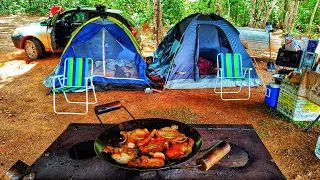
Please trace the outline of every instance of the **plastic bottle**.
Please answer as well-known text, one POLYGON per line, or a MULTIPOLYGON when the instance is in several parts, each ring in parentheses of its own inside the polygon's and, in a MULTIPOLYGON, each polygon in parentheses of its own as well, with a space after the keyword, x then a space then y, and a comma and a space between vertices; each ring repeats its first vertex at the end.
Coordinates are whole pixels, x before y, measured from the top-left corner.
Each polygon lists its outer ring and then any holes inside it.
POLYGON ((319 160, 320 158, 320 137, 319 135, 318 139, 315 150, 315 154, 319 160))

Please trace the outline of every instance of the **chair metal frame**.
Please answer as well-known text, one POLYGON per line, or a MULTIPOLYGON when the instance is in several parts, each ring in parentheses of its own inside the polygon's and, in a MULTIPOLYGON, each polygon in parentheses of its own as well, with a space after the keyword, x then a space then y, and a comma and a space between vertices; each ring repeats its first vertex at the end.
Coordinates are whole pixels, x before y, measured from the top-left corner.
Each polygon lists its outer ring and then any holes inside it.
POLYGON ((217 91, 217 87, 218 81, 215 82, 214 92, 216 93, 220 93, 220 95, 221 99, 225 101, 232 100, 246 100, 250 99, 251 90, 250 89, 250 84, 251 80, 250 73, 252 69, 253 68, 246 68, 242 67, 242 58, 241 54, 237 53, 231 53, 229 54, 238 55, 240 59, 239 61, 240 63, 240 76, 224 77, 223 76, 224 71, 222 67, 221 69, 219 66, 220 61, 222 61, 221 57, 220 59, 218 58, 222 56, 222 54, 226 55, 228 53, 219 53, 217 56, 217 77, 219 78, 220 82, 220 91, 217 91), (236 91, 223 91, 223 86, 222 88, 223 82, 222 84, 223 79, 241 79, 240 86, 239 84, 239 89, 236 91), (243 84, 245 81, 245 76, 248 72, 248 97, 246 98, 225 98, 224 99, 223 94, 233 94, 240 93, 242 89, 243 85, 243 84))
POLYGON ((52 77, 53 89, 52 88, 53 96, 53 108, 55 113, 60 114, 67 114, 84 115, 88 113, 88 105, 91 104, 95 104, 97 103, 97 99, 94 86, 93 83, 93 76, 94 78, 93 71, 93 61, 91 58, 87 58, 89 61, 88 66, 92 66, 88 76, 84 77, 85 81, 85 86, 81 85, 80 86, 72 85, 66 85, 66 82, 68 78, 67 75, 67 61, 69 61, 69 58, 66 58, 64 62, 65 66, 64 67, 64 71, 62 75, 57 75, 52 77), (57 111, 56 104, 56 90, 62 92, 67 102, 73 104, 84 104, 86 105, 85 110, 85 112, 75 112, 57 111), (79 90, 71 91, 74 92, 84 92, 85 90, 86 101, 70 101, 67 96, 66 92, 70 92, 67 90, 68 91, 63 90, 69 88, 80 88, 79 90), (89 89, 93 91, 94 101, 89 102, 89 97, 88 93, 89 89), (61 87, 56 87, 55 83, 57 79, 61 87), (91 83, 90 84, 90 85, 87 84, 91 83))

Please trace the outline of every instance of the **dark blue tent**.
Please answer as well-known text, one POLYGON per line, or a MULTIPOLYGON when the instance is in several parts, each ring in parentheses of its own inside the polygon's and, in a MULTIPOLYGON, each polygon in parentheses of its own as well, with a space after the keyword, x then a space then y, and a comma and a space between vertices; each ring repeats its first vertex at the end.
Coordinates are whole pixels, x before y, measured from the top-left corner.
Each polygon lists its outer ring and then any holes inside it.
POLYGON ((63 74, 64 66, 64 60, 69 57, 79 57, 92 58, 94 63, 94 79, 94 84, 98 85, 97 89, 108 89, 109 85, 114 85, 117 87, 136 87, 140 86, 143 87, 149 84, 149 81, 145 74, 146 64, 142 56, 136 41, 125 25, 111 17, 102 18, 97 17, 88 21, 75 31, 60 59, 59 63, 55 69, 44 81, 44 85, 48 87, 52 87, 52 83, 50 79, 51 76, 63 74))
MULTIPOLYGON (((252 68, 251 75, 251 86, 258 86, 262 84, 254 67, 251 59, 240 40, 238 31, 231 23, 219 16, 214 14, 205 14, 197 13, 187 17, 178 23, 172 28, 168 32, 164 39, 159 45, 155 52, 153 62, 147 67, 147 74, 150 79, 155 80, 163 80, 164 82, 165 88, 172 89, 212 88, 213 88, 217 80, 216 75, 216 62, 217 54, 221 52, 228 53, 236 52, 242 54, 243 63, 243 67, 252 68), (204 63, 210 64, 212 69, 204 73, 199 70, 199 63, 204 63)), ((223 80, 223 87, 233 87, 238 85, 239 81, 228 80, 223 80)))

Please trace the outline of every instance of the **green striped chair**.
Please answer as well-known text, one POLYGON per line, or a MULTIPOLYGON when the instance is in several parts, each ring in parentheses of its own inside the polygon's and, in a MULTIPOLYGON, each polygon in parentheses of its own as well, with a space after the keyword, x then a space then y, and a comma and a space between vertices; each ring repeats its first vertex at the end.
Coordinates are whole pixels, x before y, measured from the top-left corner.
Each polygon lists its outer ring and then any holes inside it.
POLYGON ((63 74, 52 77, 52 81, 53 87, 52 91, 53 93, 53 102, 54 112, 58 114, 74 114, 83 115, 88 112, 88 104, 95 104, 97 101, 96 95, 93 83, 93 60, 90 58, 66 58, 64 62, 64 70, 63 74), (56 104, 56 93, 63 93, 65 98, 68 103, 79 104, 85 104, 85 112, 65 112, 57 111, 56 104), (78 102, 70 101, 67 96, 67 92, 85 92, 86 100, 83 102, 78 102), (88 92, 89 90, 93 91, 94 98, 94 102, 89 102, 88 92))
POLYGON ((221 99, 224 100, 246 100, 250 99, 250 73, 252 69, 253 68, 243 68, 242 63, 242 59, 241 54, 237 53, 219 53, 217 56, 217 68, 218 66, 217 77, 219 79, 215 84, 214 92, 216 93, 220 93, 221 99), (225 98, 224 99, 223 94, 230 94, 237 93, 241 92, 243 85, 244 81, 248 81, 248 96, 244 98, 225 98), (238 86, 239 86, 238 90, 234 91, 223 91, 223 83, 224 81, 228 81, 234 83, 238 86), (218 81, 221 81, 220 82, 220 91, 217 91, 218 81), (245 74, 249 74, 247 79, 246 77, 245 79, 245 74))

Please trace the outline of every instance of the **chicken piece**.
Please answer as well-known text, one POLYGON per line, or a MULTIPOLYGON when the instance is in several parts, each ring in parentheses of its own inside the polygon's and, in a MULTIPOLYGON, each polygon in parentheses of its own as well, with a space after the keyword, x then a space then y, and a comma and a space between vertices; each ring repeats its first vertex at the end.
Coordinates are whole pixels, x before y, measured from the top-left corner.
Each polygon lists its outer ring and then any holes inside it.
POLYGON ((181 141, 185 139, 186 139, 186 138, 185 134, 181 133, 177 130, 178 128, 178 126, 177 125, 173 125, 170 127, 165 127, 158 130, 157 131, 156 133, 157 137, 160 137, 168 139, 173 142, 180 141, 181 141))
POLYGON ((135 143, 129 141, 129 137, 128 139, 129 133, 126 131, 120 131, 120 133, 123 137, 125 139, 121 142, 119 144, 120 147, 125 147, 134 148, 136 146, 135 143))
POLYGON ((160 158, 164 160, 165 160, 165 155, 161 152, 154 152, 156 153, 150 152, 149 154, 156 158, 160 158))
POLYGON ((137 154, 135 150, 131 148, 125 147, 119 148, 115 148, 111 146, 106 146, 102 151, 102 152, 111 153, 111 157, 118 163, 123 164, 127 164, 127 163, 135 158, 137 154))
POLYGON ((141 153, 143 154, 147 154, 151 152, 160 152, 169 148, 169 143, 167 139, 163 138, 158 138, 154 139, 148 142, 148 144, 139 147, 141 153))
POLYGON ((181 159, 185 157, 186 157, 191 154, 194 143, 193 139, 189 138, 187 140, 181 143, 172 144, 169 148, 169 149, 165 151, 165 154, 167 158, 172 159, 181 159))
POLYGON ((131 142, 136 144, 145 139, 148 137, 149 137, 150 133, 148 130, 149 129, 144 128, 146 129, 141 129, 139 128, 134 130, 126 133, 128 133, 128 140, 131 142))
POLYGON ((147 156, 142 155, 140 158, 135 159, 131 161, 129 161, 128 166, 132 167, 136 167, 151 168, 163 167, 165 164, 165 163, 164 159, 155 157, 150 158, 147 156))
POLYGON ((155 134, 157 130, 155 129, 153 129, 151 133, 150 133, 148 137, 147 137, 143 140, 136 144, 139 146, 142 146, 148 143, 152 138, 155 134))

